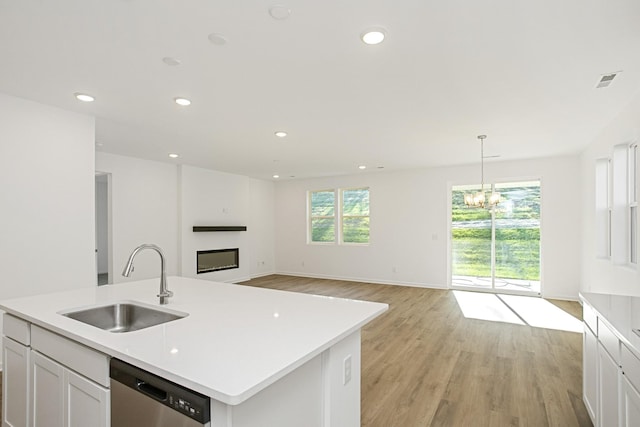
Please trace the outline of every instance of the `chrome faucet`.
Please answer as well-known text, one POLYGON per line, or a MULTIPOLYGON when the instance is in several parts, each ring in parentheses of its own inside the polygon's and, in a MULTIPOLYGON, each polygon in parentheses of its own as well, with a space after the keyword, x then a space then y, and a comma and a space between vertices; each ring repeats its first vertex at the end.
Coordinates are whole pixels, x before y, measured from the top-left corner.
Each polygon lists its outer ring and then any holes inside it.
POLYGON ((122 276, 129 277, 134 268, 133 267, 133 261, 138 252, 144 249, 153 249, 159 254, 161 261, 160 293, 157 295, 160 299, 160 304, 163 305, 168 303, 168 298, 173 296, 173 292, 168 290, 167 285, 164 254, 161 249, 157 246, 153 244, 142 244, 133 250, 122 273, 122 276))

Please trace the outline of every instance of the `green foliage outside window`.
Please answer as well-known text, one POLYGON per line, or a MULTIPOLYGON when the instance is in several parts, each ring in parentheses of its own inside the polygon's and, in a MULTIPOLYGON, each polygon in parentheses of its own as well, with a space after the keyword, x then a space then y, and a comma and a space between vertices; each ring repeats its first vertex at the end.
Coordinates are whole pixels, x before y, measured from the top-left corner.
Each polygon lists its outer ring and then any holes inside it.
POLYGON ((310 207, 311 217, 311 241, 315 242, 330 243, 335 241, 335 193, 332 189, 327 191, 317 191, 311 193, 310 207))
POLYGON ((351 189, 343 190, 342 195, 342 239, 344 243, 369 243, 369 190, 366 188, 359 188, 357 189, 351 189))
MULTIPOLYGON (((363 188, 342 190, 341 210, 342 230, 342 243, 369 243, 369 189, 363 188)), ((311 242, 326 243, 335 243, 336 229, 336 193, 333 189, 323 191, 315 191, 310 193, 310 228, 311 242)))

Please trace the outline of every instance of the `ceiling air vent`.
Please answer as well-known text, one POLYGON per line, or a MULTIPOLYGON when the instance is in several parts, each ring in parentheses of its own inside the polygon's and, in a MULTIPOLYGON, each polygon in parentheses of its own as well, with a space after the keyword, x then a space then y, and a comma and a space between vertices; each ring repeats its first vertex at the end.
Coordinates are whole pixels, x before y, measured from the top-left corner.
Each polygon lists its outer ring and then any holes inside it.
POLYGON ((603 88, 608 87, 620 71, 616 72, 602 75, 596 87, 597 88, 603 88))

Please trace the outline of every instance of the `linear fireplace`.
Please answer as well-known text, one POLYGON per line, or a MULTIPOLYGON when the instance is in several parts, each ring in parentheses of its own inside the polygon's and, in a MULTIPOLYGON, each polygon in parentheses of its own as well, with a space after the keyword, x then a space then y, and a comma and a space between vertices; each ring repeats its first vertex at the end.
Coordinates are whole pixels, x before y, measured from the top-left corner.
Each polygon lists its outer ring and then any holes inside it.
POLYGON ((223 270, 239 268, 239 248, 231 248, 229 249, 208 250, 202 251, 197 251, 197 274, 223 270))

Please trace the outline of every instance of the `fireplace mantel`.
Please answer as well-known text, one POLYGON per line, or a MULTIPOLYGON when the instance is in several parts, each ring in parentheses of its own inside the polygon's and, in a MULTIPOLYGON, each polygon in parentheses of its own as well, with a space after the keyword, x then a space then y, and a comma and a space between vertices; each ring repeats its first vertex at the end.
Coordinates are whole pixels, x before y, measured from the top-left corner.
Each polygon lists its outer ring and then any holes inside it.
POLYGON ((246 231, 248 226, 193 226, 193 232, 215 232, 236 231, 246 231))

